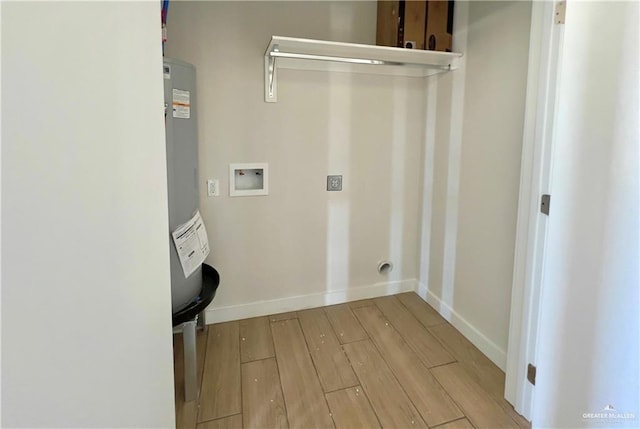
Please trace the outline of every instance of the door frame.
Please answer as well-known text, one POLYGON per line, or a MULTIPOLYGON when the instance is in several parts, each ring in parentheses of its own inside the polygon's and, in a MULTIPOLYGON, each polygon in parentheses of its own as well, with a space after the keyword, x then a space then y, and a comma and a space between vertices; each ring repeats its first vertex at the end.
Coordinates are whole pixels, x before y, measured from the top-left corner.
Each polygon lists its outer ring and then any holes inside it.
POLYGON ((547 215, 540 213, 540 199, 542 194, 550 194, 550 179, 552 171, 552 148, 555 132, 555 120, 557 101, 557 89, 562 53, 564 25, 556 23, 556 2, 545 2, 532 1, 532 8, 528 69, 522 149, 521 169, 515 249, 505 387, 505 397, 521 415, 531 421, 535 387, 527 381, 527 363, 536 364, 537 338, 540 313, 539 305, 543 287, 544 254, 547 231, 547 215))

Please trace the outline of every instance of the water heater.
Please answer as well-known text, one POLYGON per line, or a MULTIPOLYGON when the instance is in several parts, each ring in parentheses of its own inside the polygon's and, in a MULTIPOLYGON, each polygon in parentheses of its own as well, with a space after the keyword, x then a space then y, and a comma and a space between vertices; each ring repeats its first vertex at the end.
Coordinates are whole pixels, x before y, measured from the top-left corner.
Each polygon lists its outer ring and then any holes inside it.
POLYGON ((193 65, 178 60, 165 58, 163 66, 164 82, 165 117, 168 188, 169 229, 167 236, 170 248, 170 259, 172 302, 173 312, 180 309, 190 302, 199 294, 202 284, 202 267, 199 268, 189 276, 185 277, 171 234, 179 226, 191 219, 199 207, 198 174, 198 140, 197 135, 195 69, 193 65))

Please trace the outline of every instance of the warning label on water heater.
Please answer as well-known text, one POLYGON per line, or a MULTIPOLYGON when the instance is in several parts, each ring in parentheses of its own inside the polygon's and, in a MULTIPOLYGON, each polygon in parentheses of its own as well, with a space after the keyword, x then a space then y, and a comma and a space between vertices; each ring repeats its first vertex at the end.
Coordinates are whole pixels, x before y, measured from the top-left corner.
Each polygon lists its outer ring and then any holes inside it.
POLYGON ((177 89, 172 89, 172 101, 173 117, 175 118, 190 119, 190 92, 188 91, 177 89))
POLYGON ((185 278, 188 278, 204 261, 210 251, 207 234, 200 212, 196 210, 196 214, 187 222, 179 226, 172 234, 175 246, 177 252, 184 272, 185 278))

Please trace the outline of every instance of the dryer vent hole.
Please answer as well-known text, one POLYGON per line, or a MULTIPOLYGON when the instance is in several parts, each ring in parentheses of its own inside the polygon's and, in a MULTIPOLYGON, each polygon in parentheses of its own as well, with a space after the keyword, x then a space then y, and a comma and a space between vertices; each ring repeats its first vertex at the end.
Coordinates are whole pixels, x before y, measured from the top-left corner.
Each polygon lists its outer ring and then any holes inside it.
POLYGON ((386 262, 381 262, 378 266, 378 273, 382 275, 386 275, 390 273, 393 269, 393 264, 388 261, 384 261, 386 262))

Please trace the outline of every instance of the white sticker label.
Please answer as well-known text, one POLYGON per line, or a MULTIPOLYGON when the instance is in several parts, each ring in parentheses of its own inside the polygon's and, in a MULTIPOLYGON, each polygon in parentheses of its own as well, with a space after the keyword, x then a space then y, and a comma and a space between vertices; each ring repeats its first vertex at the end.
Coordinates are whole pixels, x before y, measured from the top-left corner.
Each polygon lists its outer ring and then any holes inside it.
POLYGON ((204 261, 210 252, 207 234, 204 223, 198 210, 190 220, 184 224, 179 226, 172 234, 175 246, 184 272, 185 278, 189 277, 204 261))
POLYGON ((172 101, 173 117, 175 118, 190 119, 190 92, 188 91, 177 89, 172 90, 173 97, 172 101))
POLYGON ((171 77, 171 69, 170 65, 165 65, 167 64, 163 65, 163 73, 164 79, 170 79, 171 77))

